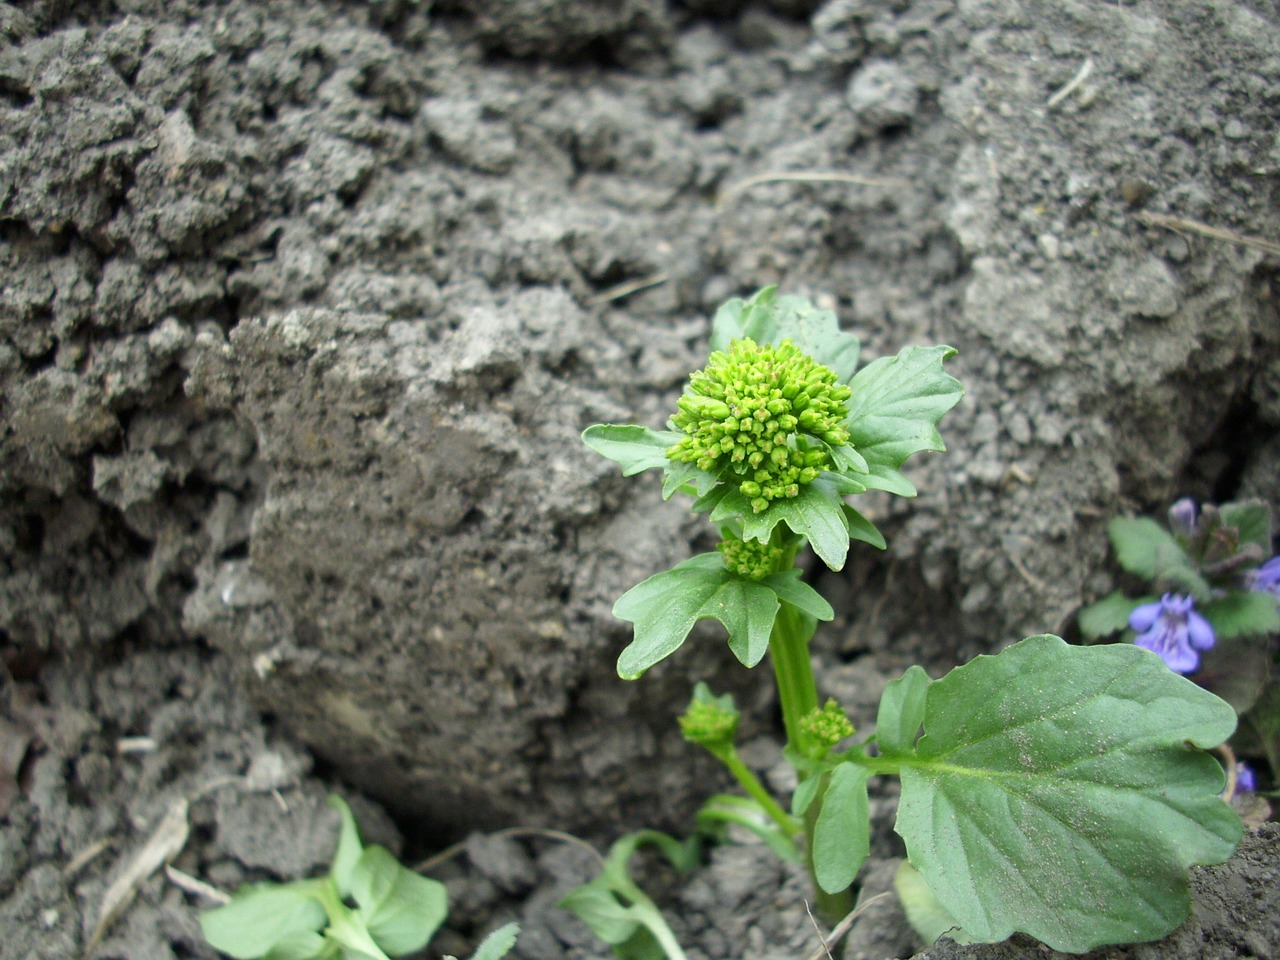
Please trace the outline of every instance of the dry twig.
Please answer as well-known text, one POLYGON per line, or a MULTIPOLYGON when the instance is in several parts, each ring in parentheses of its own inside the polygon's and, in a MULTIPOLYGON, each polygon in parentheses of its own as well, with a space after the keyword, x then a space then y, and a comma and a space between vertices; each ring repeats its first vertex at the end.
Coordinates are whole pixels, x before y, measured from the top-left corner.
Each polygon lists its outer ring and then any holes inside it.
POLYGON ((1280 256, 1280 244, 1266 239, 1239 234, 1232 231, 1176 216, 1143 211, 1136 214, 1136 218, 1144 225, 1163 228, 1176 233, 1190 233, 1257 249, 1276 256, 1280 256))

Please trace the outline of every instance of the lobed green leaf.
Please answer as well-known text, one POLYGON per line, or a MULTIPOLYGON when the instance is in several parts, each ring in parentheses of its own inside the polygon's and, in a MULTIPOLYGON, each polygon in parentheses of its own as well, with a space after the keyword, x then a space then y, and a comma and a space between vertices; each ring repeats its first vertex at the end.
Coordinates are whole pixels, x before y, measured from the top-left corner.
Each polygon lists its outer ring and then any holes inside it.
POLYGON ((960 383, 943 371, 943 362, 957 353, 950 346, 906 347, 895 357, 878 359, 859 371, 849 384, 853 392, 849 402, 850 412, 845 424, 849 431, 852 445, 867 461, 872 468, 887 468, 881 478, 883 482, 899 485, 897 470, 910 455, 925 450, 940 451, 946 448, 935 425, 964 396, 960 383))
POLYGON ((946 909, 975 939, 996 941, 1022 930, 1056 949, 1081 953, 1101 944, 1158 940, 1185 920, 1190 910, 1188 870, 1191 865, 1220 863, 1230 856, 1241 834, 1240 820, 1218 796, 1225 778, 1216 760, 1199 750, 1224 742, 1236 725, 1230 706, 1169 669, 1157 655, 1129 644, 1074 648, 1049 635, 1024 640, 994 657, 979 657, 928 686, 923 729, 914 757, 902 760, 902 793, 896 829, 905 839, 909 857, 946 909))
POLYGON ((730 647, 743 664, 752 668, 767 653, 769 637, 779 606, 777 595, 768 587, 727 570, 718 552, 698 555, 633 587, 614 604, 613 615, 634 624, 634 638, 618 658, 617 671, 625 679, 634 679, 681 647, 697 620, 714 617, 728 630, 730 647))
POLYGON ((598 424, 587 428, 582 435, 583 442, 589 447, 622 467, 623 476, 631 476, 649 469, 668 467, 666 451, 680 440, 682 434, 671 431, 656 431, 646 427, 635 425, 598 424))

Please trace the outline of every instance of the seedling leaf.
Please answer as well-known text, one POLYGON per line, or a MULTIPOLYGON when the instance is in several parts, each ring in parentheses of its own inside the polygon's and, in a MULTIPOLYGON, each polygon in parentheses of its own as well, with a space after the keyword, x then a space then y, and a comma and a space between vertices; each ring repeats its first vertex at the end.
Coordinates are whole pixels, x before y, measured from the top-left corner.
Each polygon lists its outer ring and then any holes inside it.
POLYGON ((320 940, 317 932, 325 926, 327 919, 326 911, 318 899, 292 886, 272 884, 243 887, 236 892, 231 902, 200 914, 199 921, 205 937, 214 948, 238 960, 252 960, 266 956, 279 946, 283 948, 308 934, 320 940))
POLYGON ((403 867, 386 848, 375 845, 365 849, 351 875, 352 895, 359 907, 358 914, 374 941, 383 952, 396 956, 420 950, 428 941, 445 918, 447 911, 447 894, 444 885, 403 867))

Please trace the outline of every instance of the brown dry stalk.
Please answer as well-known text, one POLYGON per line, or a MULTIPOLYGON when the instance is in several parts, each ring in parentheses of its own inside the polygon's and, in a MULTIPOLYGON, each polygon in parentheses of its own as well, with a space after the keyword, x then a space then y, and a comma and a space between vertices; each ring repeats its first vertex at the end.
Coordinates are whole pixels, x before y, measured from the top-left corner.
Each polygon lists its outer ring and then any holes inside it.
POLYGON ((1280 256, 1280 244, 1263 238, 1249 236, 1195 221, 1171 215, 1147 212, 1139 212, 1134 216, 1144 225, 1163 228, 1178 233, 1190 233, 1213 239, 1224 241, 1261 250, 1272 255, 1280 256))

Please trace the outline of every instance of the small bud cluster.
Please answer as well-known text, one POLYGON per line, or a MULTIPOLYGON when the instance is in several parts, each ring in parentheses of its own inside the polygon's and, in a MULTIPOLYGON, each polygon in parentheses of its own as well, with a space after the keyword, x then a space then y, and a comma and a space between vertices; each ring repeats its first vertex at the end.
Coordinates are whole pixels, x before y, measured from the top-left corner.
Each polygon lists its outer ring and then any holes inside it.
POLYGON ((784 553, 783 548, 754 540, 744 541, 727 532, 725 537, 717 546, 728 569, 740 575, 758 581, 776 571, 784 553))
POLYGON ((681 398, 672 424, 686 435, 666 452, 671 461, 694 462, 702 471, 730 473, 757 513, 765 510, 771 500, 798 496, 800 486, 811 482, 832 463, 826 450, 793 440, 800 433, 837 447, 849 444, 849 433, 842 424, 848 413, 849 387, 838 383, 836 373, 801 352, 789 339, 776 346, 758 345, 751 339, 734 340, 727 351, 714 351, 706 368, 692 375, 689 390, 681 398))
POLYGON ((835 699, 828 699, 823 707, 815 708, 803 717, 800 722, 801 731, 808 740, 824 749, 829 749, 855 732, 855 727, 835 699))
POLYGON ((708 747, 713 747, 731 744, 735 736, 739 720, 739 712, 721 701, 728 698, 694 699, 678 719, 683 736, 686 741, 708 747))

